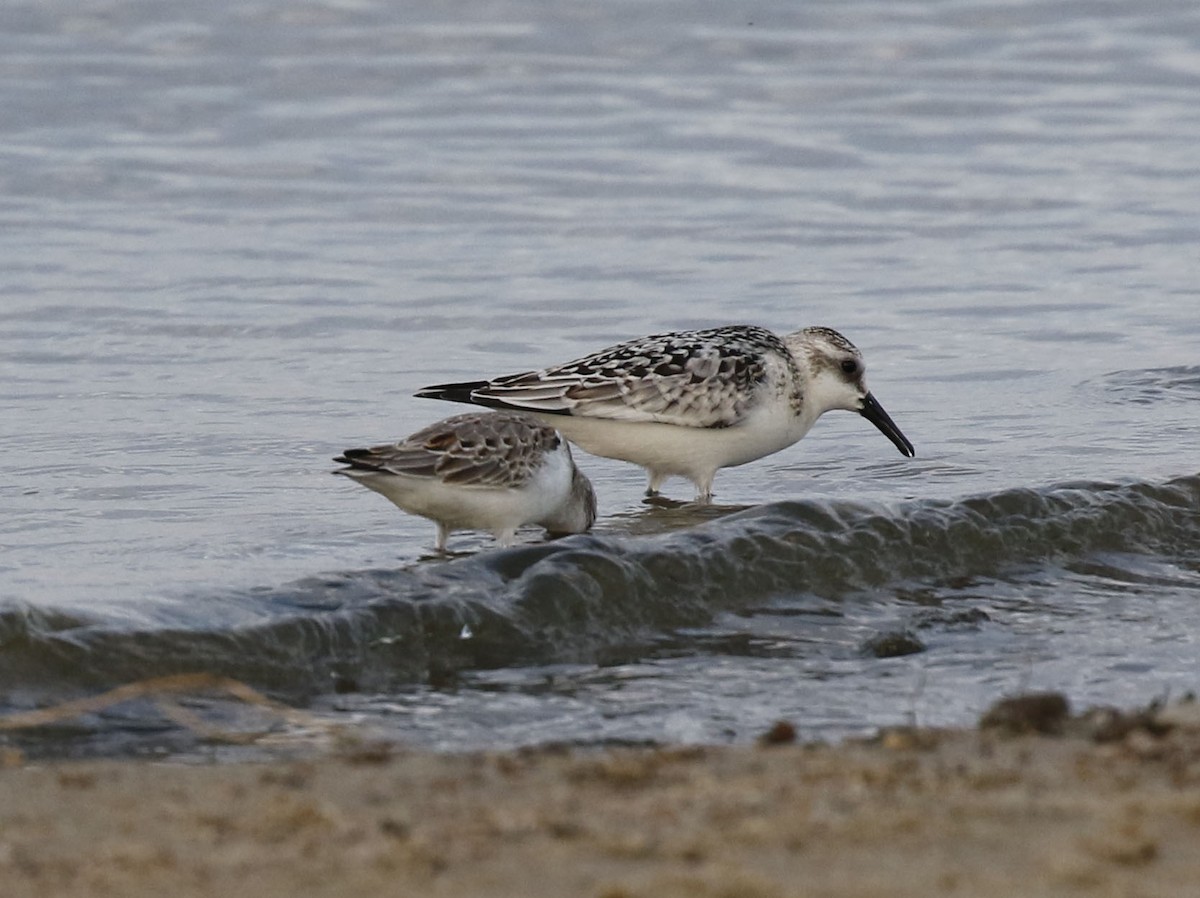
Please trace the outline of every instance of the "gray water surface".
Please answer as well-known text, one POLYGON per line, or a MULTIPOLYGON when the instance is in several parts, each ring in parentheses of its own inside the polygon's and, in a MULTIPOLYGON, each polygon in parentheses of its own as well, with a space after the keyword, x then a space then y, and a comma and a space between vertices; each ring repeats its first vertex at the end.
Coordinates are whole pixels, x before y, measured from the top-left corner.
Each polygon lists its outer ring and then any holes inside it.
MULTIPOLYGON (((122 2, 9 2, 0 18, 0 530, 0 612, 68 615, 67 632, 236 632, 296 615, 277 595, 305 578, 430 568, 433 526, 328 473, 342 448, 398 438, 457 409, 410 397, 424 384, 529 369, 644 333, 735 322, 836 326, 865 351, 874 392, 918 449, 908 460, 859 417, 831 412, 799 446, 717 477, 716 511, 646 508, 640 469, 582 455, 601 500, 597 537, 612 552, 721 524, 723 510, 785 500, 878 503, 902 527, 923 505, 1078 482, 1152 484, 1197 474, 1200 389, 1200 10, 1194 3, 770 2, 746 8, 717 3, 122 2)), ((455 690, 397 686, 306 698, 336 715, 360 714, 404 739, 445 747, 562 739, 747 739, 774 717, 793 715, 820 736, 902 721, 965 722, 996 695, 1022 688, 1063 688, 1074 700, 1133 702, 1194 687, 1199 576, 1187 509, 1177 519, 1182 546, 1091 544, 918 580, 873 581, 821 596, 802 578, 642 633, 622 651, 463 668, 455 690), (871 633, 915 626, 927 649, 882 660, 860 650, 871 633), (951 616, 922 623, 930 602, 951 616)), ((30 684, 0 641, 0 704, 20 704, 30 684)), ((467 554, 492 550, 488 537, 461 534, 452 545, 467 554)))

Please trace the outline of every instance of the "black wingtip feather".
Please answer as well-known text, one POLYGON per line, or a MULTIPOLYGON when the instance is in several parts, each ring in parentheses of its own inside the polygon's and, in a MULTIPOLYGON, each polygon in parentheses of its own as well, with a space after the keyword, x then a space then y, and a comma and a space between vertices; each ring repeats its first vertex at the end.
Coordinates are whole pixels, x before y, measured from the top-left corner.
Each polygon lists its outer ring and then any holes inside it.
MULTIPOLYGON (((345 449, 343 454, 333 458, 334 462, 350 466, 351 469, 362 470, 379 470, 379 465, 370 461, 371 450, 365 448, 345 449)), ((344 473, 344 471, 335 471, 332 473, 344 473)))
POLYGON ((414 394, 418 398, 428 398, 472 404, 484 404, 472 394, 477 390, 487 386, 488 381, 479 381, 441 384, 428 386, 421 389, 414 394))
POLYGON ((445 400, 475 405, 488 408, 529 413, 534 411, 545 414, 571 415, 570 409, 531 409, 506 402, 502 399, 478 392, 489 386, 491 381, 478 381, 433 385, 425 387, 415 393, 414 397, 445 400))

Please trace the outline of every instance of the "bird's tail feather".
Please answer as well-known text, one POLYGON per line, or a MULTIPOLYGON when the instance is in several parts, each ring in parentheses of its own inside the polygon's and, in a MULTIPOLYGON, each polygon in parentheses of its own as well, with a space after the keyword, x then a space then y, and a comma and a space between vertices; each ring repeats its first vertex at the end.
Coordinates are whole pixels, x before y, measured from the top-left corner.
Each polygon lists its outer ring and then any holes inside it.
POLYGON ((414 395, 418 398, 428 398, 472 404, 487 404, 481 401, 482 397, 473 396, 474 392, 488 385, 487 381, 480 380, 476 381, 442 384, 427 386, 417 391, 414 395))

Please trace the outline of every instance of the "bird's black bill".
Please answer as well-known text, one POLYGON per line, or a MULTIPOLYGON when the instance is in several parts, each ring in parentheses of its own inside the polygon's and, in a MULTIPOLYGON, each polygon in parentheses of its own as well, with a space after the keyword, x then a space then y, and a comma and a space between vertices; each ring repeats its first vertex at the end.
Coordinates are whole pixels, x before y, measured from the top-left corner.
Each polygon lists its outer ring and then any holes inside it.
POLYGON ((868 393, 864 398, 860 414, 873 424, 886 436, 890 439, 903 455, 907 457, 914 457, 915 453, 914 447, 899 429, 872 394, 868 393))

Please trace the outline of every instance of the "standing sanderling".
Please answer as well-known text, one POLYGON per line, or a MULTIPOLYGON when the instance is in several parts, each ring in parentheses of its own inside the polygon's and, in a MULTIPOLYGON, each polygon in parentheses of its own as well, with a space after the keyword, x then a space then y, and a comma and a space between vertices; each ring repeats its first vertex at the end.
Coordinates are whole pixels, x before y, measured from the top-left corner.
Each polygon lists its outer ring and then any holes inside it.
POLYGON ((334 461, 350 466, 333 472, 344 475, 381 494, 405 511, 433 520, 437 526, 436 551, 445 552, 448 533, 460 529, 490 530, 502 545, 511 545, 518 526, 537 524, 554 534, 586 532, 597 518, 596 498, 590 481, 575 467, 568 444, 553 428, 528 415, 506 411, 466 413, 437 422, 394 444, 347 450, 334 461))
POLYGON ((675 474, 695 483, 698 501, 710 502, 714 475, 719 468, 740 465, 781 450, 801 439, 825 411, 841 409, 859 412, 888 437, 906 457, 914 456, 914 448, 866 387, 862 354, 848 339, 830 328, 809 327, 781 337, 758 326, 735 325, 649 336, 612 346, 574 361, 536 371, 477 381, 428 386, 415 395, 534 413, 553 423, 565 437, 592 454, 632 462, 648 470, 648 495, 655 495, 664 479, 675 474))

